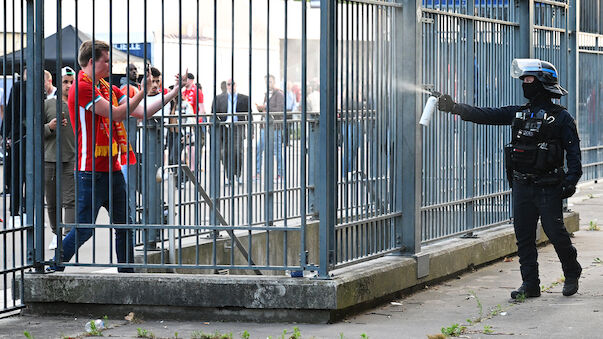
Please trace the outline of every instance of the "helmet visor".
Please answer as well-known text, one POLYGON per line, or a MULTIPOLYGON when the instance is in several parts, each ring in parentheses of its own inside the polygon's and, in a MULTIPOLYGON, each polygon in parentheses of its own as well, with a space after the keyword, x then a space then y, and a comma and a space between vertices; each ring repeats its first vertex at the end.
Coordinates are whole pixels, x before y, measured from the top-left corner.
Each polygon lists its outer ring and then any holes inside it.
POLYGON ((513 59, 511 66, 511 76, 514 78, 521 78, 524 76, 529 75, 528 72, 536 72, 543 71, 542 67, 541 60, 537 59, 513 59))

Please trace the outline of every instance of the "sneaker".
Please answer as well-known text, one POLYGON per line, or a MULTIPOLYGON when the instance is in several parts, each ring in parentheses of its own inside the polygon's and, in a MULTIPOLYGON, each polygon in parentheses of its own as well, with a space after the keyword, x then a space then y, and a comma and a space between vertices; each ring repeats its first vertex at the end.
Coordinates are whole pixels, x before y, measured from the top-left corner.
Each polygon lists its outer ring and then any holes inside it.
POLYGON ((237 176, 236 179, 235 179, 238 184, 243 184, 243 180, 241 176, 237 176))
POLYGON ((57 248, 57 235, 54 235, 51 242, 48 247, 49 250, 53 250, 57 248))
POLYGON ((521 286, 518 289, 511 292, 511 298, 513 299, 519 299, 522 294, 525 298, 538 297, 541 295, 540 287, 537 285, 529 285, 528 283, 524 282, 523 282, 521 286))
POLYGON ((17 216, 11 217, 8 218, 8 224, 7 228, 17 228, 21 227, 21 218, 18 214, 17 216))
POLYGON ((282 182, 283 179, 282 176, 278 175, 274 178, 274 183, 278 183, 277 184, 282 182))

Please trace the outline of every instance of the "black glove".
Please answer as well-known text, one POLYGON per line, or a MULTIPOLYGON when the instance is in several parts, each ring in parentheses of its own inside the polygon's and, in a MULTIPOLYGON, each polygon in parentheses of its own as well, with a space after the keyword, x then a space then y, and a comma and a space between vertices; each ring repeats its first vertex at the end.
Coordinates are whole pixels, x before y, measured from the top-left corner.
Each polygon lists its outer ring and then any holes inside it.
POLYGON ((443 112, 452 112, 455 103, 451 96, 446 94, 443 95, 438 98, 438 109, 443 112))
POLYGON ((561 184, 561 197, 562 199, 566 199, 570 197, 576 192, 576 188, 575 185, 565 182, 561 184))

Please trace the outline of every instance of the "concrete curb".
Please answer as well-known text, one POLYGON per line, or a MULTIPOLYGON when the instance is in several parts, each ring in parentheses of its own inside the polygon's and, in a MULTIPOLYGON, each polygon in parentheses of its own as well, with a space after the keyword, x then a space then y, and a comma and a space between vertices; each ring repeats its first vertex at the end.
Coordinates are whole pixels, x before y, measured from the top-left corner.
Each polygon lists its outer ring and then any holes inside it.
MULTIPOLYGON (((516 252, 515 238, 512 227, 508 225, 477 233, 479 238, 453 239, 427 246, 416 257, 388 256, 333 271, 333 280, 317 280, 270 276, 228 276, 173 274, 83 274, 57 273, 43 275, 27 274, 25 278, 24 299, 30 313, 41 314, 82 314, 118 316, 133 312, 144 318, 181 319, 202 319, 206 321, 255 321, 264 322, 281 321, 311 323, 330 322, 356 310, 370 306, 392 296, 427 283, 434 283, 471 267, 485 264, 516 252), (418 278, 417 271, 427 269, 426 276, 418 278), (427 267, 419 267, 417 257, 421 258, 422 265, 427 267)), ((571 212, 564 216, 565 225, 570 233, 579 229, 579 214, 571 212)), ((540 227, 539 243, 547 241, 540 227)))

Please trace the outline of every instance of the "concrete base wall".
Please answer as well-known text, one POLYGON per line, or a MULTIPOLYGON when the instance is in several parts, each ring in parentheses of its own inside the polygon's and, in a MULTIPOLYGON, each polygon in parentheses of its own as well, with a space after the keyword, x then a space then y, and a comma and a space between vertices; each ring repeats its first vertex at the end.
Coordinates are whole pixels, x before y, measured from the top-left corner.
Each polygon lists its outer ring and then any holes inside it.
MULTIPOLYGON (((251 239, 251 255, 256 265, 267 265, 266 243, 269 236, 270 248, 269 259, 272 266, 284 265, 284 240, 287 236, 287 266, 300 266, 300 260, 301 236, 300 231, 282 231, 278 230, 267 233, 263 231, 253 232, 251 239)), ((200 238, 199 244, 183 245, 181 254, 179 248, 175 252, 176 261, 181 257, 182 264, 189 265, 212 265, 214 245, 213 239, 205 238, 200 238)), ((216 261, 218 265, 231 265, 231 251, 234 251, 234 265, 248 265, 248 260, 231 241, 230 237, 222 237, 217 239, 215 243, 216 251, 216 261)), ((319 221, 309 221, 306 226, 306 248, 308 252, 308 262, 318 265, 320 259, 316 256, 319 252, 319 221)), ((212 270, 202 269, 180 268, 175 270, 157 269, 139 269, 137 273, 170 273, 195 274, 213 274, 212 270)), ((159 251, 148 252, 146 258, 148 264, 169 264, 169 251, 165 250, 163 254, 159 251)), ((236 237, 248 251, 249 236, 247 232, 240 232, 236 237)), ((254 271, 240 270, 229 270, 230 275, 254 275, 254 271)), ((262 275, 284 275, 283 271, 262 270, 262 275)), ((142 263, 145 258, 141 253, 135 257, 135 263, 142 263)), ((221 232, 223 236, 227 232, 221 232)))
MULTIPOLYGON (((89 314, 94 316, 111 315, 122 316, 132 311, 144 318, 163 318, 235 321, 248 321, 329 322, 361 308, 370 306, 392 296, 397 295, 414 287, 444 279, 469 267, 482 265, 516 252, 515 238, 512 227, 507 226, 477 233, 478 238, 462 239, 453 239, 427 246, 416 257, 388 256, 333 271, 334 278, 327 280, 320 280, 269 276, 164 274, 82 274, 56 273, 44 275, 28 274, 25 278, 24 300, 29 312, 48 314, 89 314), (418 268, 422 277, 418 278, 418 268)), ((577 213, 567 213, 564 221, 569 232, 576 232, 579 226, 577 213)), ((546 241, 546 236, 539 234, 539 243, 546 241)))

